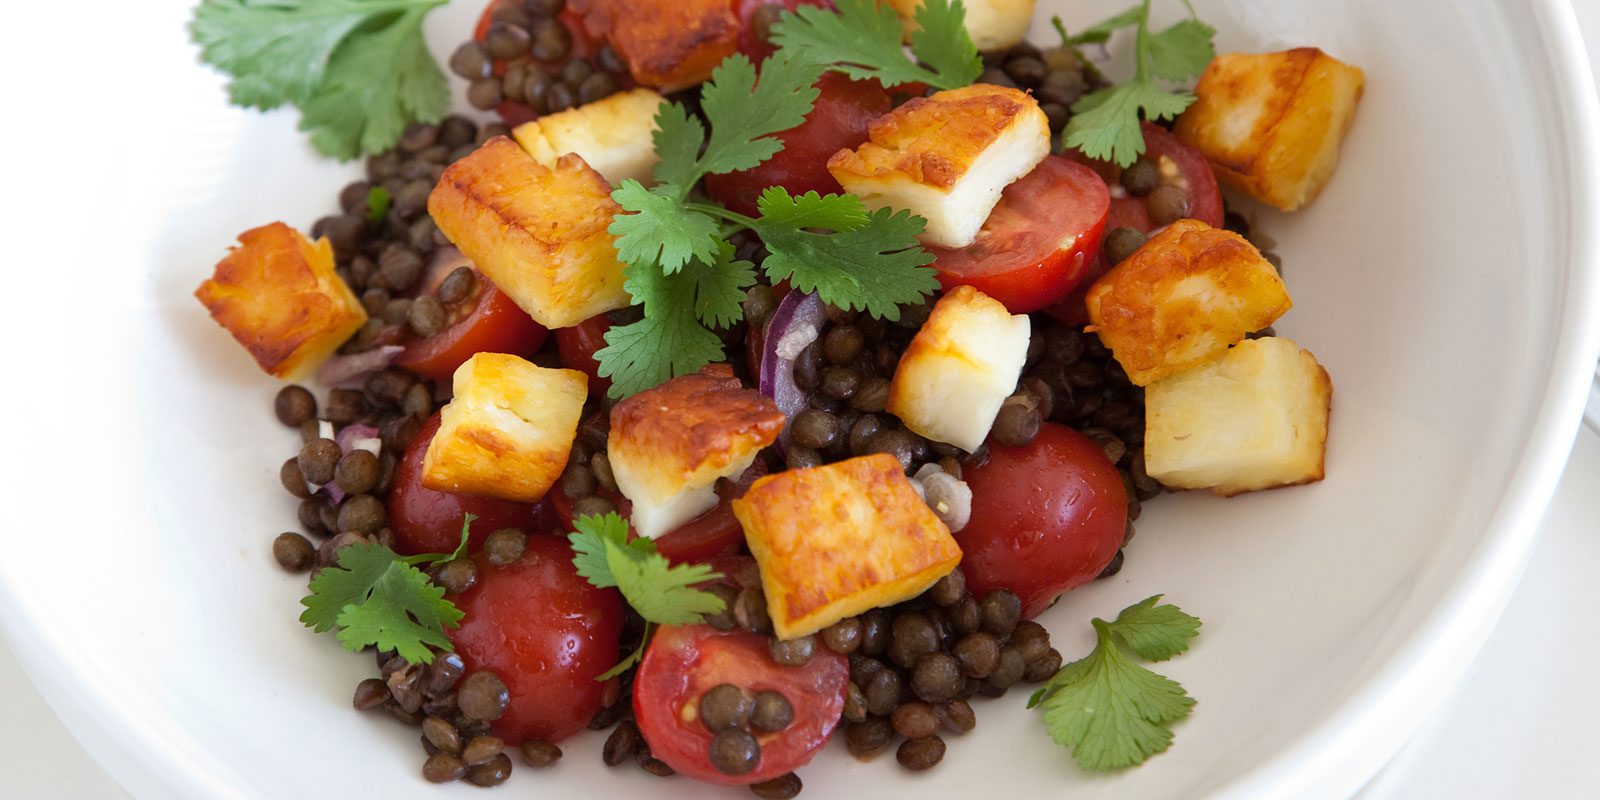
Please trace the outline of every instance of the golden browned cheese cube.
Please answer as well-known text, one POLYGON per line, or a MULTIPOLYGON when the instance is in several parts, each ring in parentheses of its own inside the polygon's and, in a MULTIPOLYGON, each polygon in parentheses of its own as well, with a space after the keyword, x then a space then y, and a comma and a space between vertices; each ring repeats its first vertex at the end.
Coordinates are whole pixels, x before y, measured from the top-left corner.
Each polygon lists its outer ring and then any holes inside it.
POLYGON ((540 500, 564 471, 587 394, 587 375, 576 370, 541 368, 511 354, 477 353, 456 370, 453 377, 454 398, 441 411, 440 427, 425 453, 422 468, 422 485, 438 491, 490 497, 526 503, 540 500))
POLYGON ((1332 391, 1329 375, 1312 354, 1285 338, 1270 337, 1242 342, 1216 361, 1173 375, 1146 388, 1145 464, 1148 474, 1170 488, 1209 489, 1222 496, 1322 480, 1332 391))
POLYGON ((631 75, 639 84, 671 92, 708 80, 714 68, 737 48, 740 25, 729 0, 570 0, 572 9, 581 15, 588 30, 604 37, 628 65, 631 75))
POLYGON ((238 247, 231 248, 227 256, 216 265, 213 276, 201 284, 194 293, 215 320, 241 344, 267 373, 288 380, 299 380, 306 377, 366 322, 368 315, 358 298, 335 272, 333 249, 325 238, 314 243, 284 223, 276 222, 240 233, 238 247))
POLYGON ((1273 266, 1243 236, 1186 218, 1173 223, 1100 278, 1087 292, 1086 303, 1092 329, 1112 352, 1133 383, 1144 387, 1169 375, 1211 361, 1252 332, 1268 326, 1293 306, 1285 287, 1273 266))
POLYGON ((1218 178, 1277 208, 1291 212, 1314 200, 1337 166, 1341 143, 1351 124, 1365 84, 1363 71, 1310 47, 1265 54, 1228 53, 1217 56, 1202 75, 1195 89, 1196 101, 1179 117, 1173 133, 1206 156, 1218 178))
POLYGON ((1031 95, 1013 88, 978 83, 912 100, 870 123, 869 140, 856 148, 837 151, 828 161, 828 170, 846 191, 858 195, 871 210, 886 207, 909 210, 927 220, 924 243, 953 248, 970 246, 1007 186, 1031 172, 1050 153, 1050 135, 1047 118, 1031 95))
POLYGON ((746 471, 761 450, 775 441, 785 425, 785 417, 773 401, 756 390, 744 388, 727 364, 714 364, 692 374, 680 376, 623 400, 612 409, 607 455, 619 490, 632 502, 631 522, 639 535, 655 539, 716 505, 715 483, 720 477, 734 478, 746 471))
POLYGON ((549 328, 570 327, 598 314, 632 304, 623 287, 622 264, 617 258, 611 234, 606 230, 621 208, 610 198, 611 185, 575 154, 562 155, 551 169, 539 163, 512 140, 501 135, 447 168, 429 197, 428 210, 441 231, 499 288, 534 319, 549 328))
POLYGON ((812 468, 790 470, 761 478, 732 506, 760 568, 768 610, 779 639, 792 639, 812 634, 842 619, 916 597, 958 566, 962 553, 946 526, 918 495, 896 459, 889 454, 874 454, 812 468))

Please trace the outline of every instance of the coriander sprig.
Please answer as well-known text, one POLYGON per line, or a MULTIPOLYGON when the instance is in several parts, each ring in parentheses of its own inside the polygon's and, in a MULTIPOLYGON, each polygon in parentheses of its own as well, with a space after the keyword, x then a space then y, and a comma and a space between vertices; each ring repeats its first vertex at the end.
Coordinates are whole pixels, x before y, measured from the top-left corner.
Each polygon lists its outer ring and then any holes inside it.
POLYGON ((1058 17, 1054 22, 1068 48, 1086 44, 1104 44, 1115 30, 1131 27, 1135 29, 1135 76, 1128 81, 1092 92, 1079 99, 1072 107, 1073 114, 1064 132, 1064 146, 1079 149, 1090 158, 1111 160, 1124 168, 1134 163, 1146 148, 1140 128, 1141 111, 1147 120, 1173 119, 1194 101, 1194 95, 1186 90, 1168 91, 1159 81, 1186 81, 1199 76, 1215 55, 1212 27, 1197 19, 1187 1, 1190 17, 1158 32, 1149 31, 1150 0, 1143 0, 1140 4, 1069 37, 1058 17))
POLYGON ((575 531, 567 536, 574 552, 573 562, 578 574, 598 588, 616 588, 647 623, 639 648, 597 680, 609 680, 639 661, 654 625, 694 624, 703 621, 705 615, 719 613, 725 609, 725 602, 715 594, 693 588, 697 584, 721 578, 721 574, 702 564, 672 565, 658 553, 652 540, 641 538, 628 540, 628 523, 615 513, 579 517, 574 520, 575 531))
POLYGON ((623 209, 610 226, 619 260, 624 262, 624 288, 643 311, 642 320, 607 331, 606 346, 597 353, 600 376, 612 378, 611 395, 622 398, 723 358, 723 343, 711 329, 737 323, 744 291, 756 281, 756 265, 736 258, 728 235, 747 230, 762 238, 770 254, 759 267, 773 283, 788 279, 803 291, 817 291, 827 303, 895 320, 900 305, 922 299, 937 287, 929 254, 916 242, 925 221, 904 212, 867 213, 859 197, 810 193, 795 199, 780 187, 768 188, 757 205, 761 216, 753 218, 697 197, 693 190, 705 176, 751 169, 781 151, 784 142, 773 135, 799 126, 813 107, 823 67, 804 53, 785 48, 763 62, 759 75, 751 61, 737 53, 722 62, 702 90, 701 106, 710 129, 678 103, 663 103, 656 117, 657 186, 647 188, 634 179, 622 182, 611 196, 623 209))
POLYGON ((912 57, 906 54, 902 41, 904 27, 900 16, 889 4, 871 0, 836 0, 836 11, 806 4, 784 15, 773 28, 772 39, 778 46, 857 79, 877 79, 887 86, 909 83, 923 83, 939 89, 954 89, 974 83, 984 68, 975 44, 965 29, 965 8, 962 0, 925 0, 915 13, 911 42, 912 57))
POLYGON ((347 650, 356 651, 368 646, 394 652, 411 663, 430 663, 434 656, 433 649, 454 650, 444 630, 458 627, 464 615, 451 601, 444 599, 444 589, 433 582, 418 566, 436 566, 465 557, 473 514, 465 514, 458 546, 451 554, 432 553, 403 557, 384 545, 368 541, 357 542, 339 550, 337 565, 323 569, 310 581, 310 594, 300 600, 305 609, 299 620, 319 634, 338 627, 338 638, 347 650))
POLYGON ((425 15, 448 0, 203 0, 196 8, 189 29, 203 60, 230 75, 229 100, 240 106, 265 110, 291 103, 303 112, 300 125, 320 152, 345 160, 391 148, 410 121, 437 121, 450 106, 446 79, 426 46, 421 27, 425 15))
POLYGON ((1030 698, 1028 708, 1041 707, 1049 733, 1058 744, 1071 749, 1078 764, 1089 771, 1109 771, 1137 765, 1169 747, 1174 735, 1168 726, 1189 716, 1196 702, 1179 683, 1140 666, 1123 648, 1147 661, 1163 661, 1187 651, 1189 640, 1197 635, 1202 622, 1171 604, 1158 604, 1162 595, 1155 595, 1123 610, 1114 621, 1092 619, 1097 641, 1094 649, 1087 657, 1063 666, 1053 678, 1030 698))

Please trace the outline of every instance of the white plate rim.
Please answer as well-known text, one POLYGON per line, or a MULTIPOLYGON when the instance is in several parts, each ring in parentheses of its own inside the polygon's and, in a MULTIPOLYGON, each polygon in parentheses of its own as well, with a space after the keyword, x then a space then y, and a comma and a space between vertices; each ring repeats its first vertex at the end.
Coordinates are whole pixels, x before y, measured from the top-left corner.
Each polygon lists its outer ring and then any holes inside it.
MULTIPOLYGON (((1547 123, 1566 168, 1552 173, 1565 192, 1561 206, 1567 215, 1563 278, 1567 291, 1559 311, 1557 347, 1544 380, 1536 419, 1476 551, 1436 600, 1423 625, 1343 703, 1271 757, 1217 789, 1218 797, 1339 797, 1353 794, 1385 763, 1448 692, 1489 633, 1521 575, 1537 537, 1539 521, 1552 496, 1595 378, 1594 365, 1600 350, 1600 107, 1576 16, 1568 0, 1536 0, 1527 11, 1547 47, 1541 67, 1553 81, 1552 104, 1558 116, 1547 123)), ((136 716, 65 636, 46 623, 48 612, 9 582, 0 579, 0 605, 19 612, 0 616, 0 629, 42 695, 94 757, 132 793, 153 796, 246 797, 239 788, 190 757, 173 733, 136 716)))

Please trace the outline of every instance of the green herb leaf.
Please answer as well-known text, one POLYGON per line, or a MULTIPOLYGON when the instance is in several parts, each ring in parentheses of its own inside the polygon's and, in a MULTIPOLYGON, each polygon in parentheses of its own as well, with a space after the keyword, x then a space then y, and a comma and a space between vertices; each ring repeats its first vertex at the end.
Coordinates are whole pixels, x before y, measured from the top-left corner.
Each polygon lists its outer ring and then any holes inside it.
POLYGON ((369 189, 366 200, 367 211, 365 216, 369 223, 376 224, 382 223, 390 206, 391 198, 388 190, 381 186, 374 186, 369 189))
POLYGON ((704 564, 671 565, 666 558, 655 552, 654 544, 648 540, 627 541, 627 524, 616 514, 582 517, 574 521, 575 531, 568 537, 575 553, 574 564, 580 574, 600 589, 615 586, 629 603, 646 621, 658 624, 688 624, 700 622, 704 615, 722 611, 725 605, 717 595, 693 588, 697 584, 723 577, 704 564))
POLYGON ((783 16, 773 28, 772 41, 797 59, 823 65, 858 79, 877 79, 887 86, 920 82, 942 89, 951 89, 972 84, 982 72, 982 62, 964 26, 965 8, 961 0, 926 0, 916 14, 917 29, 912 33, 914 60, 903 47, 904 25, 893 8, 876 0, 836 0, 836 11, 806 4, 783 16))
POLYGON ((784 143, 771 135, 799 126, 804 121, 820 92, 814 85, 822 73, 821 66, 781 52, 763 61, 759 83, 754 66, 742 53, 727 57, 713 72, 711 80, 702 90, 701 108, 712 123, 709 143, 697 162, 700 174, 719 174, 753 168, 783 149, 784 143))
POLYGON ((795 198, 780 186, 766 188, 757 200, 763 222, 772 225, 782 225, 794 228, 823 228, 837 232, 856 230, 868 224, 869 216, 864 203, 856 195, 820 195, 813 190, 795 198))
POLYGON ((702 176, 699 170, 698 158, 706 139, 706 131, 699 117, 690 114, 682 104, 669 102, 661 104, 655 119, 657 127, 653 134, 654 150, 660 158, 652 171, 657 183, 681 187, 692 187, 702 176))
POLYGON ((1096 619, 1097 645, 1087 658, 1064 666, 1051 683, 1051 691, 1042 703, 1045 722, 1054 741, 1071 749, 1078 764, 1088 771, 1109 771, 1136 765, 1169 748, 1174 734, 1167 726, 1190 715, 1195 702, 1179 684, 1131 661, 1118 647, 1106 622, 1096 619))
POLYGON ((646 620, 639 644, 631 653, 605 672, 595 678, 596 682, 604 682, 617 677, 641 662, 655 629, 655 623, 646 620))
POLYGON ((301 129, 310 132, 313 144, 323 153, 345 159, 390 148, 410 121, 439 119, 448 108, 449 96, 445 78, 426 47, 421 28, 423 17, 443 0, 201 0, 190 26, 191 37, 201 46, 201 59, 230 74, 230 100, 245 107, 268 109, 288 103, 301 107, 301 129))
POLYGON ((1135 75, 1130 81, 1085 95, 1072 107, 1073 114, 1062 136, 1065 147, 1079 149, 1090 158, 1113 161, 1124 168, 1132 164, 1146 148, 1140 126, 1141 117, 1152 121, 1175 118, 1195 100, 1189 91, 1168 91, 1157 80, 1183 81, 1199 75, 1215 55, 1213 42, 1214 29, 1196 19, 1185 20, 1154 34, 1147 29, 1150 0, 1144 0, 1142 4, 1069 38, 1057 21, 1066 45, 1105 41, 1113 30, 1130 26, 1136 27, 1135 75))
POLYGON ((430 647, 451 651, 452 645, 443 630, 458 627, 464 613, 444 597, 444 589, 432 583, 428 576, 387 547, 371 542, 358 542, 340 550, 337 566, 325 568, 310 583, 311 594, 300 600, 305 609, 299 620, 318 633, 339 627, 338 638, 348 650, 355 651, 370 646, 392 651, 414 663, 430 663, 433 657, 430 647))
POLYGON ((1108 625, 1109 629, 1143 659, 1156 662, 1167 660, 1188 650, 1189 640, 1197 636, 1202 623, 1199 619, 1170 604, 1158 604, 1162 597, 1159 593, 1125 609, 1108 625))
POLYGON ((725 328, 743 320, 743 303, 746 298, 746 290, 756 282, 755 265, 748 261, 735 258, 735 249, 731 243, 724 240, 718 242, 717 259, 712 263, 693 261, 686 265, 681 274, 693 284, 695 315, 704 325, 717 328, 725 328))
MULTIPOLYGON (((643 320, 623 326, 614 326, 605 335, 606 346, 594 354, 599 363, 598 375, 612 379, 611 396, 622 398, 655 386, 675 376, 693 372, 724 357, 722 341, 717 335, 700 324, 694 308, 695 282, 683 274, 655 277, 661 287, 656 300, 647 302, 643 320)), ((639 276, 648 273, 628 267, 623 274, 639 276)))
MULTIPOLYGON (((680 198, 681 190, 673 184, 663 184, 648 190, 636 180, 628 179, 612 192, 612 197, 628 214, 617 214, 608 229, 616 238, 615 246, 619 259, 628 264, 638 266, 656 264, 667 274, 674 273, 692 259, 711 261, 716 260, 720 229, 716 219, 683 205, 680 198)), ((629 290, 636 300, 643 299, 629 290)))
POLYGON ((817 292, 824 301, 839 308, 866 311, 874 316, 894 320, 899 318, 899 305, 920 301, 938 287, 935 270, 927 267, 934 257, 919 246, 916 238, 924 229, 925 221, 906 212, 881 209, 870 215, 865 226, 828 234, 813 232, 781 220, 793 219, 792 198, 780 187, 772 188, 760 198, 764 217, 754 225, 770 251, 762 267, 773 283, 788 279, 799 291, 817 292), (776 214, 772 222, 765 215, 769 208, 776 214))

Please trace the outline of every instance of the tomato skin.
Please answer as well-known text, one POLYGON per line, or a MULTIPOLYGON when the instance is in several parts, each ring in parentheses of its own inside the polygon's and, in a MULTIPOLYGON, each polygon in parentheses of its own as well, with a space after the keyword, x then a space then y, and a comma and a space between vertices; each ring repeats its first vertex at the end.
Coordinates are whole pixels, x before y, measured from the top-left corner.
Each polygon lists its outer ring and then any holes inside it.
MULTIPOLYGON (((741 497, 755 481, 769 472, 765 463, 757 459, 714 508, 655 539, 656 549, 673 564, 705 562, 734 550, 743 542, 743 530, 733 513, 730 500, 741 497)), ((557 486, 547 496, 551 516, 562 531, 572 531, 573 501, 557 486)), ((631 503, 626 497, 601 490, 599 494, 613 501, 624 519, 631 513, 631 503)))
POLYGON ((969 285, 1003 303, 1015 315, 1040 310, 1060 300, 1082 282, 1099 251, 1111 200, 1107 186, 1092 169, 1064 158, 1051 155, 1028 175, 1007 187, 973 245, 957 249, 930 247, 941 286, 947 291, 958 285, 969 285))
POLYGON ((820 93, 813 109, 801 125, 777 135, 786 145, 781 152, 752 169, 727 174, 706 176, 706 187, 711 196, 733 211, 752 216, 759 214, 756 202, 762 191, 771 186, 782 186, 794 195, 815 191, 821 194, 842 193, 842 188, 827 169, 827 161, 839 150, 858 146, 867 140, 868 127, 873 120, 891 110, 892 102, 888 93, 876 82, 851 80, 839 73, 829 72, 817 83, 820 93))
POLYGON ((1024 617, 1031 618, 1043 611, 1063 592, 1095 579, 1119 550, 1126 528, 1127 497, 1120 473, 1091 439, 1067 427, 1047 422, 1027 447, 1007 447, 990 440, 988 461, 963 471, 973 494, 971 522, 955 536, 963 552, 962 568, 972 594, 979 597, 996 588, 1008 588, 1022 599, 1024 617))
POLYGON ((555 334, 560 362, 567 368, 581 371, 589 376, 591 394, 603 392, 609 389, 611 382, 609 378, 601 377, 598 373, 599 364, 593 355, 607 345, 604 338, 612 323, 605 314, 599 314, 572 327, 556 329, 555 334))
POLYGON ((448 380, 458 367, 476 353, 485 352, 527 356, 533 354, 542 346, 548 335, 548 330, 531 318, 507 296, 480 274, 478 280, 480 286, 477 301, 469 313, 437 335, 411 342, 395 363, 423 376, 437 380, 448 380))
POLYGON ((656 631, 634 681, 634 717, 653 754, 678 772, 698 780, 721 785, 748 785, 786 774, 808 763, 826 742, 841 718, 848 677, 847 658, 820 646, 806 666, 785 668, 773 661, 768 651, 767 637, 743 631, 720 632, 706 625, 666 626, 656 631), (773 690, 783 693, 794 707, 794 723, 777 734, 757 734, 762 757, 756 769, 742 776, 729 776, 715 769, 709 761, 710 732, 696 719, 683 720, 683 707, 697 705, 704 692, 721 683, 731 683, 754 691, 773 690))
POLYGON ((469 550, 476 551, 491 532, 504 528, 516 528, 531 534, 546 532, 541 504, 525 504, 496 499, 453 494, 427 488, 422 485, 422 462, 429 444, 439 429, 440 415, 434 414, 419 430, 397 464, 392 489, 387 502, 387 524, 395 535, 395 551, 405 555, 452 552, 458 546, 464 514, 476 514, 469 538, 469 550))
POLYGON ((468 671, 487 668, 499 675, 509 690, 510 702, 504 715, 492 724, 493 733, 513 747, 532 737, 556 742, 584 729, 600 710, 607 683, 594 680, 617 663, 625 603, 616 589, 598 589, 577 574, 571 549, 563 539, 551 536, 530 536, 522 559, 502 567, 491 564, 481 554, 475 557, 479 577, 473 587, 454 600, 465 615, 460 627, 449 634, 468 671))

